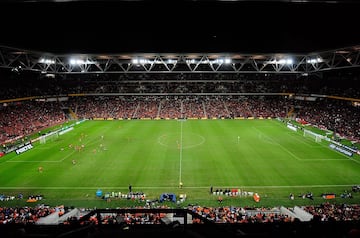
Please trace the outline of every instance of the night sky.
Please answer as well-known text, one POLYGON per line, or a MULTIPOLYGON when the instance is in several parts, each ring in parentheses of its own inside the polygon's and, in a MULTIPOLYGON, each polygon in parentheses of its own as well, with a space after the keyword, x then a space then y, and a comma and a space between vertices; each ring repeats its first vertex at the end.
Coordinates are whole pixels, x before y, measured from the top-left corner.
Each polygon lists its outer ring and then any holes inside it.
POLYGON ((132 1, 109 2, 97 1, 80 1, 76 2, 38 2, 0 3, 1 15, 0 13, 1 29, 0 45, 57 53, 109 53, 142 52, 166 53, 177 52, 232 52, 255 53, 302 53, 340 48, 360 44, 360 30, 358 14, 360 7, 359 3, 290 2, 206 1, 191 1, 187 2, 169 1, 160 2, 132 1))

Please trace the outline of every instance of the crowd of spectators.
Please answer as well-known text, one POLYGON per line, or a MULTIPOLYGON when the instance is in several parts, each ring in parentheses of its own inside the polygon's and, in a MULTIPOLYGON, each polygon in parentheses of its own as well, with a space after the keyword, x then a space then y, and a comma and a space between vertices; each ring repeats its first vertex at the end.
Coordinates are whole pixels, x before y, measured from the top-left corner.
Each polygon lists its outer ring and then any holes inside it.
MULTIPOLYGON (((281 212, 280 207, 239 207, 231 206, 207 207, 189 204, 188 206, 183 207, 188 214, 192 215, 191 223, 198 223, 203 224, 204 222, 221 223, 259 223, 288 222, 298 222, 299 219, 288 214, 281 212)), ((130 224, 160 224, 162 219, 167 215, 163 210, 157 213, 152 211, 148 213, 144 212, 144 209, 167 209, 171 210, 167 205, 157 204, 153 204, 151 207, 147 204, 143 206, 132 207, 131 210, 138 209, 142 212, 113 212, 113 208, 110 213, 103 213, 100 217, 94 213, 85 220, 81 218, 95 209, 81 208, 78 210, 82 211, 76 216, 70 216, 64 222, 66 225, 69 221, 82 220, 83 224, 91 222, 105 224, 111 224, 123 222, 130 224)), ((45 217, 53 213, 57 212, 59 217, 64 215, 74 209, 62 206, 52 207, 42 204, 32 207, 0 207, 0 225, 11 224, 35 224, 40 218, 45 217)), ((356 204, 333 204, 325 202, 319 205, 308 205, 300 207, 314 217, 310 221, 328 222, 331 221, 341 222, 348 221, 360 221, 360 206, 356 204)))
POLYGON ((29 72, 25 71, 15 74, 11 71, 1 70, 2 86, 7 89, 0 92, 0 98, 3 102, 0 106, 0 143, 16 138, 23 137, 47 127, 63 122, 70 117, 63 112, 63 108, 68 108, 80 118, 152 118, 226 118, 245 117, 264 118, 287 117, 289 110, 296 108, 296 116, 312 124, 322 126, 331 130, 336 129, 339 134, 355 139, 359 139, 359 108, 351 105, 351 101, 337 100, 320 100, 313 102, 286 99, 283 93, 290 95, 312 94, 360 98, 359 91, 356 87, 359 76, 358 71, 337 71, 325 73, 321 78, 315 75, 303 76, 292 74, 228 74, 201 73, 175 74, 97 74, 61 75, 51 79, 47 78, 36 72, 29 72), (68 101, 41 103, 35 99, 69 97, 68 101), (81 95, 92 94, 87 97, 81 95))
POLYGON ((0 223, 1 225, 8 224, 35 224, 41 217, 45 217, 55 212, 60 212, 61 214, 64 213, 64 209, 62 209, 58 207, 50 207, 42 204, 34 207, 27 206, 25 207, 0 207, 0 223))
POLYGON ((354 141, 360 141, 360 127, 358 118, 360 118, 360 107, 353 106, 350 101, 330 99, 323 99, 314 101, 298 100, 283 96, 162 96, 83 96, 81 97, 69 97, 67 101, 55 102, 45 102, 33 100, 7 103, 0 106, 0 143, 6 143, 17 138, 23 138, 46 128, 63 123, 70 119, 130 119, 146 118, 151 119, 190 119, 195 118, 199 119, 206 118, 210 119, 247 118, 284 118, 288 117, 299 118, 308 123, 328 130, 335 131, 341 136, 354 141), (69 110, 75 114, 67 113, 69 110))
POLYGON ((360 98, 359 91, 356 87, 359 80, 359 72, 342 70, 325 73, 320 77, 315 75, 301 76, 294 74, 239 74, 235 73, 225 74, 204 73, 170 74, 95 74, 60 75, 52 79, 47 78, 36 72, 23 71, 15 74, 11 71, 1 70, 2 86, 7 89, 0 92, 0 143, 33 134, 47 127, 62 123, 70 117, 63 109, 69 109, 80 118, 92 119, 97 118, 151 118, 234 118, 239 117, 270 118, 289 116, 289 112, 309 123, 329 129, 334 130, 342 136, 355 140, 359 140, 359 108, 352 105, 350 100, 325 100, 320 96, 316 102, 311 101, 291 100, 288 95, 326 95, 350 98, 360 98), (65 96, 69 101, 47 101, 46 98, 58 99, 65 96))
POLYGON ((237 73, 221 74, 208 73, 166 74, 139 74, 89 74, 59 75, 52 79, 47 78, 36 72, 23 72, 20 74, 15 74, 2 70, 0 74, 2 78, 2 87, 8 89, 0 91, 0 100, 12 99, 35 96, 47 96, 89 93, 94 94, 114 93, 127 94, 172 94, 183 95, 207 93, 220 93, 224 94, 243 93, 289 93, 330 95, 353 98, 360 98, 360 94, 356 86, 359 80, 359 72, 354 69, 351 71, 339 71, 324 72, 321 77, 316 75, 300 76, 297 74, 241 74, 237 73))
POLYGON ((314 216, 314 219, 321 221, 343 221, 356 220, 360 220, 360 206, 357 204, 350 205, 346 204, 338 204, 324 203, 319 206, 315 206, 307 205, 309 206, 304 206, 303 209, 308 212, 314 216))
POLYGON ((1 143, 5 143, 10 140, 18 138, 23 138, 41 130, 45 128, 60 124, 66 121, 66 117, 59 104, 58 103, 50 102, 27 101, 23 101, 0 106, 0 139, 1 143))

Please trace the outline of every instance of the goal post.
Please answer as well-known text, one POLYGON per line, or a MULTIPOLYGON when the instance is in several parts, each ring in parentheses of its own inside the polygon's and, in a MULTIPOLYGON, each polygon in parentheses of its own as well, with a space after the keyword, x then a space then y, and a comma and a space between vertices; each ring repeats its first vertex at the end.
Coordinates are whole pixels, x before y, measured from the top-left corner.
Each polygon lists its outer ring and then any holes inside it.
POLYGON ((309 137, 314 139, 316 143, 317 142, 321 142, 324 137, 325 136, 316 133, 309 130, 304 129, 303 136, 305 137, 309 137))
POLYGON ((57 132, 53 132, 40 136, 39 140, 40 142, 40 144, 44 144, 48 141, 53 141, 57 139, 58 139, 59 135, 60 134, 56 131, 57 132))

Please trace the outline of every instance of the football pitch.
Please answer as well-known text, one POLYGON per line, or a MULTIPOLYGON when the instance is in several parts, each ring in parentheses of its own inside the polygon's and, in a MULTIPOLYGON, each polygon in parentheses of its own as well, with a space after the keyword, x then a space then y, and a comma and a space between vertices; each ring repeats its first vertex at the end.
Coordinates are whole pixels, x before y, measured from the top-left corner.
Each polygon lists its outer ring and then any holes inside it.
MULTIPOLYGON (((0 194, 15 195, 22 193, 24 197, 41 194, 45 198, 40 202, 55 206, 61 204, 80 207, 111 207, 138 206, 140 201, 116 197, 109 202, 95 195, 99 189, 104 193, 114 193, 128 194, 130 184, 133 192, 143 192, 149 200, 158 199, 162 193, 186 194, 185 204, 196 204, 212 206, 218 205, 218 195, 209 192, 219 190, 236 190, 240 192, 234 196, 222 195, 224 205, 243 206, 290 206, 308 204, 319 204, 324 202, 345 203, 360 203, 360 194, 352 192, 353 198, 342 198, 341 194, 351 190, 351 186, 360 184, 360 159, 358 155, 351 157, 331 149, 326 141, 316 142, 314 138, 304 137, 301 131, 296 132, 287 128, 283 122, 275 119, 261 120, 133 120, 87 121, 75 125, 74 129, 56 138, 48 138, 45 143, 33 142, 33 148, 21 154, 11 153, 0 159, 0 194), (249 194, 258 193, 261 199, 257 204, 249 194), (330 200, 323 199, 322 194, 336 194, 335 198, 330 200), (309 192, 313 193, 313 200, 299 196, 309 192), (294 194, 295 200, 289 200, 289 193, 294 194), (178 187, 181 181, 183 188, 178 187)), ((24 202, 16 199, 14 201, 0 202, 0 206, 7 206, 24 202)))

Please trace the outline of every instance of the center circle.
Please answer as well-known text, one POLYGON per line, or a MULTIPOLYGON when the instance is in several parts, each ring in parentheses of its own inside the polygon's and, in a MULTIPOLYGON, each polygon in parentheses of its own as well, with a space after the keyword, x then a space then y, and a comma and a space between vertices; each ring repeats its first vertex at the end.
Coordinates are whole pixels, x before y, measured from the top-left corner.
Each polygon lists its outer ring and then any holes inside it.
POLYGON ((203 136, 193 133, 183 133, 182 135, 179 133, 168 133, 161 135, 158 139, 158 143, 163 146, 177 149, 181 148, 183 149, 187 149, 199 146, 203 144, 205 142, 205 138, 203 136))

